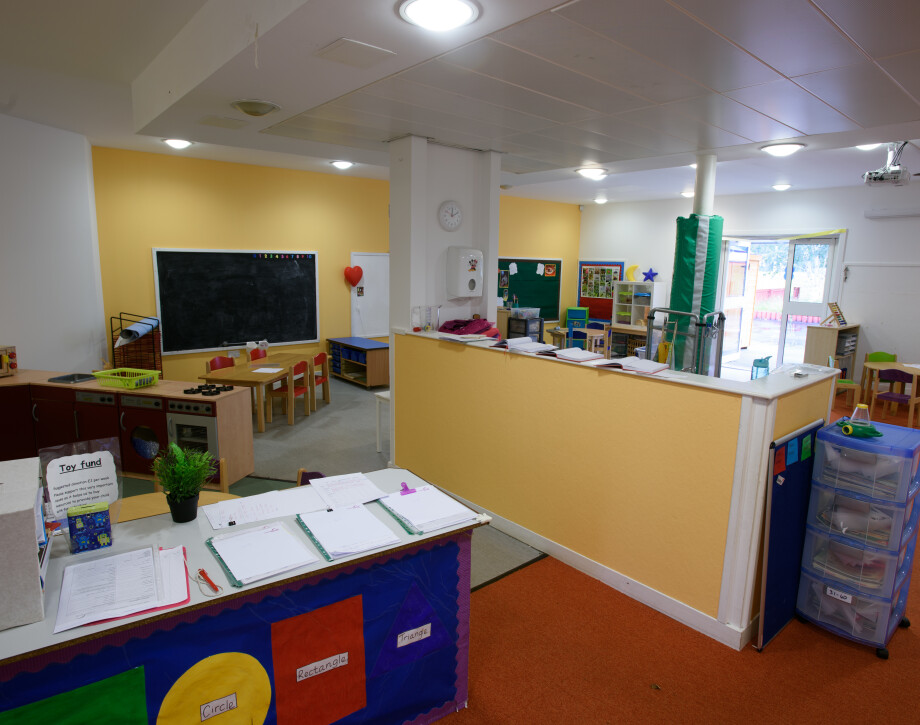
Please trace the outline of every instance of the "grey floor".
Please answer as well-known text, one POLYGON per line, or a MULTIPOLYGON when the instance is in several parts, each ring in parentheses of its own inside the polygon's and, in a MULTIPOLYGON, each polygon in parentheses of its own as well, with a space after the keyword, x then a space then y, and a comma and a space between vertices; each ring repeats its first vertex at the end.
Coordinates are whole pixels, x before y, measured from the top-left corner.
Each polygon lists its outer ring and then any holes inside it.
MULTIPOLYGON (((317 410, 305 417, 302 399, 295 400, 295 424, 288 426, 286 413, 282 413, 280 401, 274 401, 272 422, 267 424, 265 433, 258 433, 253 415, 255 473, 233 484, 231 492, 237 495, 253 495, 270 490, 294 486, 298 468, 317 471, 326 476, 378 470, 387 467, 389 450, 388 407, 382 407, 382 452, 376 452, 376 401, 374 393, 385 388, 368 389, 334 378, 331 382, 331 404, 318 399, 317 410)), ((473 532, 471 587, 475 590, 544 556, 541 552, 489 526, 480 526, 473 532)), ((152 482, 125 478, 124 496, 152 491, 152 482)))

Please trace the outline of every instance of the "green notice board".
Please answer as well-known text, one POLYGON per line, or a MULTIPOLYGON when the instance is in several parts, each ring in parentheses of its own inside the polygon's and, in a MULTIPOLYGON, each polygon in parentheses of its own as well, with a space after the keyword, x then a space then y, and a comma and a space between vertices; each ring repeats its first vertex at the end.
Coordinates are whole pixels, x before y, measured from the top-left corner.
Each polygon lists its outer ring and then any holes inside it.
POLYGON ((518 307, 540 307, 540 317, 546 320, 560 320, 560 284, 562 272, 562 261, 557 259, 515 258, 498 258, 498 297, 507 300, 506 306, 511 306, 515 295, 518 307))

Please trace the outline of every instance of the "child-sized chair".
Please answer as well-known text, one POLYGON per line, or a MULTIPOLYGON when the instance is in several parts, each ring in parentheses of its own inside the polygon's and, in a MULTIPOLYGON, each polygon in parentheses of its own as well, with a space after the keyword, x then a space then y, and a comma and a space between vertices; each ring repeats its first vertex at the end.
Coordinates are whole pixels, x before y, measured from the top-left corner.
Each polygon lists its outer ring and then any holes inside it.
POLYGON ((235 359, 231 357, 221 356, 217 356, 206 362, 206 374, 216 370, 235 366, 235 359))
POLYGON ((914 410, 916 403, 920 401, 917 389, 917 374, 908 372, 898 369, 882 369, 874 380, 870 416, 874 420, 876 399, 883 402, 882 413, 882 418, 886 417, 889 402, 895 410, 897 404, 908 404, 907 427, 913 427, 914 410), (882 392, 878 391, 879 382, 889 381, 892 389, 882 392), (895 391, 895 384, 900 384, 900 393, 895 391))
POLYGON ((331 402, 330 381, 329 363, 327 353, 321 352, 314 356, 313 360, 314 372, 314 383, 310 390, 311 404, 313 410, 317 411, 316 387, 322 385, 323 389, 323 399, 327 404, 331 402))
MULTIPOLYGON (((852 409, 857 404, 861 402, 861 395, 862 385, 850 379, 838 378, 835 381, 834 397, 835 401, 837 393, 841 391, 846 391, 846 403, 852 409)), ((832 356, 828 356, 828 367, 837 368, 837 360, 832 356)))
POLYGON ((266 422, 272 422, 272 403, 274 398, 282 398, 282 410, 287 412, 288 424, 293 426, 294 422, 293 404, 296 397, 304 396, 304 409, 306 417, 310 415, 310 399, 308 381, 301 380, 299 386, 294 379, 299 376, 305 377, 308 365, 307 361, 300 361, 290 368, 286 382, 277 388, 267 391, 266 400, 266 422))

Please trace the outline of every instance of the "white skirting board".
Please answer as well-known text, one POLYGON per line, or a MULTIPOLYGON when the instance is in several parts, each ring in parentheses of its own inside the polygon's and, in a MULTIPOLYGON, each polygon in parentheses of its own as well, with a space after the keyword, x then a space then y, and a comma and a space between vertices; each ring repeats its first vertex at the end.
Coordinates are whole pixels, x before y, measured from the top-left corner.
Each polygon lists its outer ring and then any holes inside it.
POLYGON ((757 621, 751 622, 742 630, 723 623, 659 592, 552 541, 536 534, 525 528, 468 501, 445 489, 452 496, 477 512, 488 514, 492 519, 491 524, 494 528, 559 560, 577 570, 604 583, 614 589, 719 642, 739 651, 751 640, 756 629, 757 621))

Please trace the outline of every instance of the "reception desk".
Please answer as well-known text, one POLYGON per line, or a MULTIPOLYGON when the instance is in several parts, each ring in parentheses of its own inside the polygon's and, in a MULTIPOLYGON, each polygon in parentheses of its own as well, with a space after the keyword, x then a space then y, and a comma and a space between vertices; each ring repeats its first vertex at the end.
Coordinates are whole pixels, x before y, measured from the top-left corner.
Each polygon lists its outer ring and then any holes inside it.
MULTIPOLYGON (((148 546, 186 546, 189 571, 204 567, 224 591, 208 599, 193 582, 190 603, 180 608, 52 633, 64 566, 87 558, 65 554, 66 544, 54 552, 46 582, 45 621, 0 632, 0 722, 51 722, 66 712, 72 722, 104 721, 122 724, 203 722, 218 714, 215 723, 331 723, 346 717, 348 723, 429 723, 466 706, 469 627, 471 529, 487 521, 486 517, 428 535, 410 536, 377 503, 367 506, 401 539, 398 545, 366 554, 315 564, 237 589, 232 587, 203 541, 214 533, 203 514, 187 524, 173 524, 167 514, 116 525, 112 554, 148 546)), ((413 487, 424 482, 407 471, 390 469, 367 474, 384 491, 397 491, 404 480, 413 487)), ((300 531, 292 517, 286 523, 292 531, 300 531)))
POLYGON ((740 649, 751 637, 757 617, 760 548, 770 441, 828 415, 836 370, 812 367, 804 378, 781 372, 753 381, 735 382, 676 372, 651 376, 607 370, 490 348, 487 343, 455 344, 412 333, 394 332, 395 374, 391 390, 395 419, 395 461, 493 516, 494 526, 729 646, 740 649))

